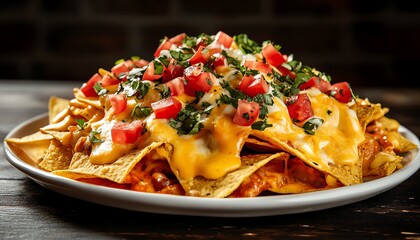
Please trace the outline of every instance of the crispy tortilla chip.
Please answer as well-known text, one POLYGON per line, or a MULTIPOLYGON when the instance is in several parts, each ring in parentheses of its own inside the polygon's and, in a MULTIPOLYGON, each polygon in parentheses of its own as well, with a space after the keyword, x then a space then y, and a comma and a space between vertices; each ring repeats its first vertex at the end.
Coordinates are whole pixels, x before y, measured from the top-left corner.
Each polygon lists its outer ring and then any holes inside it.
POLYGON ((356 113, 359 120, 360 125, 365 132, 366 128, 366 127, 369 123, 382 117, 389 111, 388 108, 383 108, 382 109, 381 104, 374 104, 370 103, 368 99, 356 99, 356 104, 353 105, 352 108, 356 113))
POLYGON ((51 124, 45 126, 40 129, 42 132, 49 131, 67 131, 69 126, 76 125, 76 121, 75 120, 71 115, 68 115, 59 122, 51 124))
POLYGON ((372 162, 370 164, 368 173, 366 173, 366 176, 377 176, 382 177, 390 175, 392 173, 398 169, 402 168, 401 160, 402 162, 403 157, 395 155, 393 152, 379 152, 374 158, 372 162))
POLYGON ((50 135, 44 134, 40 132, 35 133, 21 138, 10 138, 5 140, 10 147, 20 158, 29 163, 35 163, 36 165, 42 160, 46 153, 50 144, 50 141, 54 138, 50 135))
POLYGON ((241 184, 229 197, 255 197, 267 192, 271 192, 283 194, 300 193, 321 190, 339 186, 336 179, 317 170, 308 166, 302 160, 292 157, 290 158, 276 158, 266 164, 244 180, 241 184))
POLYGON ((85 96, 84 95, 81 91, 80 89, 76 88, 74 90, 73 88, 74 95, 77 100, 88 105, 90 105, 98 109, 103 110, 103 106, 99 99, 96 97, 89 97, 89 98, 85 96))
POLYGON ((268 113, 268 123, 273 125, 263 131, 255 130, 251 130, 251 136, 269 143, 275 146, 280 150, 287 152, 299 158, 312 167, 320 171, 331 175, 336 178, 345 185, 357 184, 362 182, 362 165, 358 155, 358 150, 357 145, 364 140, 364 136, 363 131, 359 124, 356 112, 326 95, 321 94, 317 91, 306 91, 313 107, 314 115, 324 120, 314 134, 307 133, 303 127, 297 126, 289 116, 287 107, 282 101, 274 100, 274 106, 279 110, 268 113))
POLYGON ((56 123, 61 121, 68 113, 69 100, 53 96, 49 98, 49 123, 56 123))
POLYGON ((279 151, 278 147, 277 147, 274 145, 265 141, 251 137, 248 137, 245 141, 245 142, 243 150, 251 150, 256 152, 267 153, 272 153, 277 152, 279 151))
POLYGON ((387 134, 388 141, 392 143, 394 147, 394 151, 397 153, 404 153, 413 150, 417 148, 417 145, 413 143, 407 139, 397 131, 392 131, 387 134))
POLYGON ((41 132, 47 134, 51 135, 54 139, 58 140, 64 145, 68 145, 71 137, 71 133, 68 131, 63 131, 47 130, 41 129, 41 132))
POLYGON ((385 134, 387 137, 388 141, 392 143, 395 152, 398 153, 403 153, 417 148, 417 145, 411 142, 398 132, 400 125, 398 121, 385 117, 383 117, 377 120, 382 126, 382 127, 386 133, 385 134))
POLYGON ((96 122, 104 117, 104 113, 103 110, 100 110, 90 105, 89 105, 85 108, 80 108, 72 106, 70 108, 72 115, 77 116, 81 116, 89 121, 93 120, 94 118, 96 122))
POLYGON ((239 169, 232 172, 221 178, 212 180, 201 177, 197 177, 191 180, 187 180, 178 178, 181 184, 185 190, 187 195, 191 195, 196 196, 205 197, 222 198, 230 195, 235 189, 239 187, 243 180, 259 169, 259 168, 275 158, 288 158, 289 154, 282 152, 281 153, 271 154, 262 154, 243 156, 241 159, 241 166, 239 169))
POLYGON ((71 149, 62 145, 59 140, 53 139, 51 142, 47 152, 44 157, 42 161, 39 165, 42 168, 48 171, 51 171, 68 169, 70 162, 72 158, 72 153, 71 149))
POLYGON ((297 149, 292 146, 287 142, 281 141, 261 133, 255 132, 257 136, 269 142, 274 145, 275 145, 280 149, 300 158, 312 167, 322 172, 330 174, 340 180, 343 184, 348 185, 357 184, 362 182, 362 166, 361 162, 356 162, 351 165, 344 165, 340 166, 330 163, 327 167, 321 165, 314 161, 311 161, 307 156, 297 149))
POLYGON ((400 126, 399 122, 393 119, 391 119, 386 117, 382 117, 376 120, 382 124, 382 128, 386 131, 398 131, 398 130, 400 126))
POLYGON ((108 164, 103 164, 99 165, 93 164, 89 161, 89 157, 83 153, 77 152, 74 154, 68 170, 60 170, 51 172, 54 174, 72 178, 80 178, 81 175, 94 176, 107 179, 119 183, 124 183, 125 179, 132 169, 142 158, 148 154, 156 154, 164 158, 169 159, 169 156, 172 152, 172 146, 161 142, 155 142, 142 149, 135 149, 118 158, 115 162, 108 164))

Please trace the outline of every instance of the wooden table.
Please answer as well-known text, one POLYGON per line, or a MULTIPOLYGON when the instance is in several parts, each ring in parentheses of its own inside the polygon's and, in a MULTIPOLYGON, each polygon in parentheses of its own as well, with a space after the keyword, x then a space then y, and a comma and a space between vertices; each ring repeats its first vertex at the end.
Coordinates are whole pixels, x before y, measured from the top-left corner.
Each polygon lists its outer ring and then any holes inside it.
MULTIPOLYGON (((219 218, 166 215, 136 212, 108 207, 79 200, 56 193, 40 186, 10 165, 1 150, 0 157, 0 239, 132 239, 203 239, 207 238, 228 239, 273 239, 288 238, 339 239, 420 239, 420 171, 398 186, 386 192, 366 200, 348 205, 320 211, 296 214, 254 218, 219 218)), ((17 82, 0 80, 0 137, 2 141, 7 133, 20 122, 47 111, 47 102, 50 94, 66 98, 71 98, 71 89, 81 83, 61 82, 41 82, 37 81, 17 82)), ((392 108, 388 116, 396 118, 405 126, 420 136, 419 108, 420 104, 420 89, 354 89, 359 96, 367 97, 374 102, 380 101, 384 106, 392 108)))

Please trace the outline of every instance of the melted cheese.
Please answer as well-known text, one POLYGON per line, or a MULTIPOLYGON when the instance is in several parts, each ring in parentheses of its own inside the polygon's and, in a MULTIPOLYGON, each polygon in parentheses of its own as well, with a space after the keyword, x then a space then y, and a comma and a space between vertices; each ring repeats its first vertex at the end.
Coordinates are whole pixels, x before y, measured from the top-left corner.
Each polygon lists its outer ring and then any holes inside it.
POLYGON ((117 144, 112 141, 111 132, 111 127, 115 124, 115 120, 111 121, 102 121, 100 127, 96 130, 100 132, 100 138, 102 142, 100 143, 93 144, 92 150, 89 158, 91 163, 96 164, 104 164, 111 163, 117 160, 117 158, 123 155, 130 150, 135 148, 135 144, 117 144))
MULTIPOLYGON (((169 126, 167 120, 155 119, 153 114, 146 119, 147 135, 143 135, 139 148, 159 140, 173 145, 173 154, 169 160, 171 168, 181 179, 188 180, 200 176, 210 179, 217 179, 239 168, 241 163, 240 153, 246 138, 252 132, 255 136, 272 141, 278 141, 282 143, 285 150, 307 161, 314 162, 318 165, 322 165, 323 169, 329 169, 329 165, 351 165, 359 161, 357 146, 364 138, 363 132, 359 125, 356 115, 347 105, 339 102, 316 89, 305 90, 311 101, 315 116, 321 118, 324 122, 314 135, 306 134, 303 128, 296 126, 291 120, 286 106, 280 98, 273 98, 274 105, 269 106, 268 122, 274 126, 261 131, 253 130, 249 127, 242 127, 231 122, 235 109, 230 105, 218 105, 217 101, 221 94, 230 94, 218 84, 215 84, 209 92, 200 99, 199 106, 202 102, 211 103, 214 107, 209 117, 203 120, 204 127, 199 133, 192 135, 178 135, 176 129, 169 126)), ((103 143, 94 145, 90 159, 92 163, 109 163, 138 145, 113 144, 110 132, 114 121, 120 121, 130 118, 130 113, 138 101, 130 98, 127 103, 127 110, 114 116, 112 109, 108 112, 104 123, 98 125, 103 143)), ((236 70, 228 67, 221 67, 216 69, 223 77, 223 81, 234 87, 238 85, 242 77, 236 70)), ((157 89, 150 87, 148 94, 140 101, 145 107, 160 99, 160 95, 157 89)), ((183 94, 177 97, 184 105, 192 102, 195 98, 183 94)), ((239 60, 248 59, 248 56, 240 55, 239 60)), ((272 81, 271 76, 266 76, 267 81, 272 81)), ((269 91, 273 91, 271 85, 269 91)))
MULTIPOLYGON (((293 148, 292 151, 301 158, 315 162, 322 165, 324 169, 329 169, 329 164, 338 165, 352 165, 359 161, 357 146, 364 138, 363 131, 360 126, 355 112, 345 104, 339 102, 318 90, 311 90, 306 92, 310 98, 315 117, 323 118, 324 122, 314 135, 305 134, 303 129, 294 125, 287 112, 287 108, 283 102, 276 99, 275 104, 270 110, 271 112, 268 116, 269 122, 273 124, 273 128, 266 128, 266 134, 282 142, 286 142, 289 146, 293 148)), ((264 135, 264 133, 255 133, 258 135, 264 135)))
POLYGON ((238 168, 241 164, 240 153, 246 137, 248 134, 248 128, 238 126, 232 123, 231 116, 221 114, 225 107, 213 109, 212 113, 206 120, 204 124, 206 127, 200 133, 193 135, 178 135, 175 129, 169 126, 166 121, 157 119, 150 119, 147 123, 150 134, 150 141, 163 141, 171 143, 174 147, 174 151, 170 161, 170 165, 173 171, 177 173, 182 179, 191 179, 198 176, 202 176, 211 179, 217 179, 238 168))

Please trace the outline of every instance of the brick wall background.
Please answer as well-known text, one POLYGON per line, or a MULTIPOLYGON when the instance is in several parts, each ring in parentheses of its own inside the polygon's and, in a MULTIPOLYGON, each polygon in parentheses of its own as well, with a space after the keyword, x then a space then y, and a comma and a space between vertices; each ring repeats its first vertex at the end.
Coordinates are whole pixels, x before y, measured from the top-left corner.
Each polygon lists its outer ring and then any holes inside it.
POLYGON ((353 87, 365 86, 372 87, 419 87, 418 71, 420 48, 420 9, 414 1, 408 0, 359 0, 355 1, 345 0, 305 0, 282 1, 278 0, 242 1, 214 0, 210 1, 184 0, 159 0, 145 1, 123 0, 33 0, 0 1, 0 79, 63 80, 86 81, 99 67, 110 68, 117 59, 137 55, 150 60, 161 38, 166 35, 170 37, 182 32, 192 35, 203 33, 214 34, 220 29, 231 35, 246 33, 253 39, 260 43, 265 40, 270 39, 283 46, 283 53, 293 53, 295 58, 332 76, 333 81, 349 81, 353 87))

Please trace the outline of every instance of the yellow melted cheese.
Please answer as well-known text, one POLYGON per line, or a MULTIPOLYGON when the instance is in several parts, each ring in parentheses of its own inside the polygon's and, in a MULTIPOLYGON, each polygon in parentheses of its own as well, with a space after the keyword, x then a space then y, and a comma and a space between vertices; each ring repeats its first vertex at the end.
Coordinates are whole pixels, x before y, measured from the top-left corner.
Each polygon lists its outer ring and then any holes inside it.
POLYGON ((352 165, 359 160, 357 145, 364 140, 364 133, 358 121, 356 113, 345 104, 339 102, 327 95, 314 91, 315 95, 308 92, 312 105, 314 111, 314 115, 324 119, 324 123, 322 125, 316 132, 313 143, 314 143, 313 152, 307 152, 307 154, 315 155, 319 156, 321 160, 327 164, 333 162, 338 165, 352 165))
POLYGON ((96 130, 100 132, 100 138, 102 142, 100 143, 93 144, 91 153, 89 158, 91 163, 96 164, 105 164, 114 162, 118 158, 123 155, 130 150, 135 148, 136 144, 120 144, 112 142, 111 131, 112 127, 115 123, 115 120, 111 121, 101 121, 101 126, 96 130))
POLYGON ((183 179, 191 179, 198 176, 202 176, 211 179, 216 179, 222 177, 229 172, 239 168, 241 163, 240 152, 244 143, 245 139, 249 132, 248 128, 238 126, 231 122, 231 116, 222 114, 224 107, 216 107, 205 121, 205 129, 202 129, 200 133, 193 135, 178 135, 176 130, 169 126, 166 121, 157 119, 152 119, 147 123, 150 134, 150 141, 163 141, 171 143, 174 147, 174 151, 170 161, 171 168, 175 172, 183 179))
MULTIPOLYGON (((273 137, 279 141, 285 142, 294 149, 295 153, 300 155, 299 157, 316 162, 318 164, 323 165, 324 169, 329 169, 329 164, 340 165, 352 165, 359 160, 357 146, 364 138, 364 134, 358 122, 356 114, 345 104, 339 102, 315 89, 313 90, 305 91, 309 96, 315 116, 324 120, 324 122, 314 135, 310 135, 305 133, 303 128, 294 125, 288 114, 287 108, 283 102, 277 99, 274 101, 275 105, 271 109, 272 112, 268 115, 269 121, 274 126, 265 130, 269 137, 273 137)), ((256 133, 256 135, 264 135, 264 133, 256 133)))
MULTIPOLYGON (((364 134, 358 122, 356 114, 346 104, 340 103, 331 97, 315 89, 306 90, 311 102, 315 117, 322 118, 324 122, 314 135, 306 134, 303 128, 296 126, 291 120, 286 106, 282 100, 274 98, 274 106, 269 106, 268 122, 274 125, 262 131, 253 130, 249 127, 239 126, 233 123, 232 119, 235 109, 229 105, 217 105, 216 101, 226 90, 217 84, 200 99, 211 104, 215 107, 209 116, 203 120, 204 127, 199 133, 192 135, 179 135, 175 129, 168 125, 167 120, 156 119, 153 114, 145 120, 147 132, 137 144, 116 144, 112 142, 110 130, 115 122, 130 118, 131 111, 138 102, 130 98, 127 103, 127 108, 125 112, 115 115, 110 111, 102 122, 97 125, 100 132, 102 143, 94 144, 90 158, 90 162, 99 164, 110 163, 140 144, 144 146, 152 142, 166 142, 173 145, 173 154, 170 160, 171 169, 181 178, 187 180, 200 176, 210 179, 215 179, 223 177, 228 173, 239 168, 241 164, 240 153, 246 138, 251 132, 256 136, 268 140, 273 139, 287 144, 286 150, 305 160, 309 160, 323 166, 324 169, 329 169, 329 164, 340 165, 351 165, 359 160, 357 146, 364 138, 364 134)), ((219 72, 224 76, 224 80, 236 86, 241 78, 232 70, 220 68, 219 72)), ((141 102, 144 106, 158 100, 157 90, 153 89, 141 102)), ((184 94, 177 97, 184 105, 195 99, 184 94)))

